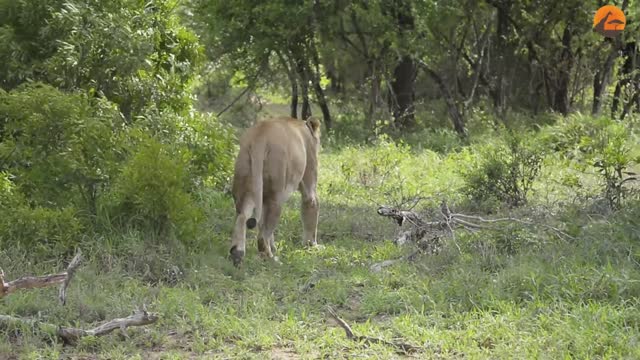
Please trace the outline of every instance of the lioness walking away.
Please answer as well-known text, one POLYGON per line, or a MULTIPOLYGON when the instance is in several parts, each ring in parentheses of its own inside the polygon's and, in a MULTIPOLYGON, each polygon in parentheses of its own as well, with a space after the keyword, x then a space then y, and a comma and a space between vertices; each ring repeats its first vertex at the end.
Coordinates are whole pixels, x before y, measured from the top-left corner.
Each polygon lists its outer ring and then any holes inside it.
POLYGON ((267 258, 273 258, 276 250, 274 238, 274 231, 279 220, 282 207, 296 189, 301 192, 302 200, 303 242, 313 246, 317 244, 318 203, 316 194, 318 163, 317 157, 320 145, 320 124, 315 118, 304 121, 285 117, 264 121, 260 121, 244 133, 240 140, 240 150, 236 160, 232 191, 236 209, 236 216, 230 252, 234 265, 240 265, 245 254, 246 228, 252 229, 258 224, 258 249, 261 255, 267 258))

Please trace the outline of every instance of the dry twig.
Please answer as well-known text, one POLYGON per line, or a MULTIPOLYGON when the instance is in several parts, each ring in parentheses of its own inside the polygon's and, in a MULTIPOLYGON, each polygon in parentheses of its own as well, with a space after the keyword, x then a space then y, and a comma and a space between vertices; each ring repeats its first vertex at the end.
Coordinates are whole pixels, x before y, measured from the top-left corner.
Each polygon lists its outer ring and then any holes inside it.
MULTIPOLYGON (((510 217, 506 218, 492 219, 485 219, 481 217, 451 212, 447 204, 443 201, 440 208, 440 212, 443 220, 431 222, 424 221, 419 215, 412 211, 399 210, 386 206, 379 207, 377 211, 379 215, 389 217, 395 220, 400 227, 406 221, 412 224, 414 228, 413 233, 417 234, 420 229, 443 230, 448 230, 454 240, 455 245, 460 249, 455 240, 454 228, 461 227, 467 230, 472 231, 482 229, 492 229, 492 227, 483 224, 487 224, 510 221, 532 226, 540 226, 552 231, 560 238, 565 240, 567 239, 574 240, 574 237, 555 227, 545 224, 532 222, 510 217), (478 224, 471 221, 472 220, 482 223, 478 224)), ((420 240, 419 236, 413 240, 420 240)))
POLYGON ((331 316, 344 330, 346 334, 347 338, 357 342, 361 342, 367 344, 380 344, 395 348, 396 348, 399 353, 407 355, 408 354, 415 353, 421 350, 421 348, 413 345, 400 342, 391 342, 378 338, 369 337, 365 336, 359 336, 355 335, 353 331, 349 325, 342 319, 338 316, 336 312, 330 307, 328 307, 328 311, 331 316))
POLYGON ((59 297, 64 306, 66 299, 66 290, 72 278, 82 259, 81 253, 79 250, 65 272, 40 276, 29 276, 20 278, 6 283, 4 279, 4 274, 0 269, 0 298, 8 295, 21 289, 31 289, 51 286, 62 283, 59 293, 59 297))
POLYGON ((63 283, 60 287, 59 292, 59 298, 63 307, 66 303, 66 291, 68 287, 70 282, 75 274, 75 272, 79 266, 82 260, 82 254, 79 248, 76 254, 68 266, 66 271, 67 275, 63 283))
POLYGON ((448 233, 459 252, 462 251, 456 240, 455 229, 460 227, 468 231, 477 231, 483 229, 496 229, 489 224, 508 221, 515 222, 530 226, 539 226, 553 231, 555 235, 562 240, 574 240, 574 237, 555 227, 545 224, 532 222, 510 217, 506 218, 492 219, 485 219, 481 217, 451 212, 446 202, 442 201, 439 211, 442 218, 441 220, 428 222, 415 212, 410 210, 402 210, 388 206, 383 205, 378 208, 377 213, 382 216, 389 217, 395 221, 400 227, 406 222, 412 225, 410 231, 405 231, 393 242, 399 245, 411 242, 417 245, 421 249, 414 252, 407 256, 398 259, 388 260, 374 264, 370 267, 372 271, 379 272, 384 268, 395 264, 401 261, 413 259, 416 255, 426 252, 434 253, 439 250, 440 242, 439 236, 433 236, 428 239, 424 239, 426 235, 433 232, 448 233))
POLYGON ((44 333, 55 333, 60 339, 66 343, 73 344, 79 339, 86 336, 102 336, 112 332, 113 330, 120 329, 124 332, 127 327, 142 326, 155 323, 159 318, 157 314, 153 313, 148 313, 144 307, 127 318, 116 318, 94 328, 89 330, 67 327, 61 327, 52 324, 40 322, 36 320, 30 319, 19 318, 6 315, 0 315, 0 324, 7 326, 27 325, 39 330, 44 333))

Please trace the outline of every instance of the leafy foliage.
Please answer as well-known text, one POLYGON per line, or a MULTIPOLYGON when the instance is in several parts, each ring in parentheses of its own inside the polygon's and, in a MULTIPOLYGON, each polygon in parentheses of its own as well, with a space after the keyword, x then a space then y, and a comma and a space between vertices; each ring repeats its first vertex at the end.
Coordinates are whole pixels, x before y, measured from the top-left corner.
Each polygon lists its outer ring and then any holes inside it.
POLYGON ((164 146, 158 141, 143 134, 142 138, 136 147, 137 151, 124 165, 107 199, 106 210, 111 221, 122 226, 136 228, 160 236, 167 236, 174 227, 179 238, 191 241, 195 235, 196 228, 203 215, 187 191, 188 183, 187 164, 182 159, 171 156, 170 148, 164 146))
POLYGON ((0 243, 3 248, 10 248, 28 249, 34 257, 55 254, 64 254, 72 251, 80 242, 83 225, 76 216, 76 210, 72 207, 49 208, 40 206, 31 207, 26 204, 24 195, 20 193, 8 173, 0 173, 0 243))
POLYGON ((609 206, 613 209, 619 209, 629 189, 625 186, 636 178, 631 171, 632 167, 640 162, 640 153, 637 145, 638 140, 633 129, 634 122, 625 123, 606 117, 594 117, 575 114, 565 119, 560 119, 556 126, 547 128, 543 133, 542 140, 545 144, 573 161, 575 166, 582 171, 595 171, 602 185, 602 193, 609 206))
POLYGON ((514 133, 507 136, 506 144, 488 145, 482 151, 479 162, 476 166, 463 171, 466 184, 463 190, 472 198, 479 201, 484 201, 492 199, 496 199, 514 207, 524 205, 527 201, 528 196, 534 182, 538 176, 542 164, 543 154, 540 148, 534 143, 527 141, 523 136, 514 133))
POLYGON ((28 80, 42 81, 67 90, 83 89, 91 95, 103 97, 119 105, 120 110, 129 122, 146 108, 167 109, 183 113, 188 110, 191 103, 190 91, 195 73, 200 63, 202 50, 195 35, 183 26, 174 12, 176 5, 175 0, 160 0, 149 2, 122 0, 106 2, 100 1, 70 1, 51 1, 48 5, 38 1, 0 3, 0 13, 10 19, 2 29, 6 35, 0 38, 5 48, 15 50, 3 54, 11 55, 0 67, 0 72, 8 75, 3 88, 10 89, 28 80))
POLYGON ((81 93, 67 94, 46 85, 36 84, 26 84, 9 93, 0 96, 0 157, 3 161, 0 165, 0 169, 13 175, 17 187, 32 203, 44 206, 65 206, 74 204, 90 210, 95 210, 95 200, 117 171, 118 162, 122 157, 122 145, 119 134, 122 130, 123 120, 115 107, 108 102, 90 98, 81 93))

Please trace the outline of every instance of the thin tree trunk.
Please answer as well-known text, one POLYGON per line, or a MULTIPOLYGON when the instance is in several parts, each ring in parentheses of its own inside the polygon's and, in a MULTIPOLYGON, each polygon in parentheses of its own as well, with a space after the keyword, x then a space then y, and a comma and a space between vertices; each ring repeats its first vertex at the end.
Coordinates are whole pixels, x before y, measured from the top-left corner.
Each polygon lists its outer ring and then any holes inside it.
POLYGON ((309 74, 311 74, 311 80, 318 104, 320 108, 323 115, 323 118, 326 129, 329 130, 332 128, 332 121, 328 104, 324 91, 320 83, 320 76, 319 55, 314 43, 313 44, 313 38, 307 46, 307 51, 311 56, 313 63, 313 70, 308 66, 306 67, 309 74))
POLYGON ((323 115, 323 119, 327 130, 330 130, 332 127, 332 121, 328 104, 325 97, 324 92, 319 82, 314 82, 314 88, 315 94, 317 98, 319 106, 323 115))
POLYGON ((611 108, 611 117, 614 118, 619 106, 621 92, 623 84, 623 80, 620 80, 616 85, 614 92, 611 108))
POLYGON ((620 102, 620 98, 622 91, 622 89, 628 87, 629 84, 633 83, 633 79, 631 78, 631 74, 637 67, 637 50, 635 42, 630 42, 626 44, 623 52, 626 59, 618 75, 618 82, 616 86, 612 102, 611 111, 611 116, 615 118, 620 102))
POLYGON ((303 104, 302 102, 301 116, 302 120, 306 120, 312 115, 309 98, 309 74, 307 68, 309 66, 305 66, 305 60, 304 55, 302 49, 297 48, 298 51, 293 51, 296 71, 300 80, 300 85, 302 98, 303 104))
MULTIPOLYGON (((400 57, 399 61, 394 70, 394 76, 391 85, 392 92, 391 96, 395 96, 395 101, 391 101, 392 108, 391 109, 394 119, 394 123, 401 128, 408 129, 415 126, 415 107, 414 109, 415 93, 416 65, 413 58, 409 54, 405 54, 400 57)), ((398 32, 402 42, 406 32, 414 31, 415 26, 410 2, 403 0, 397 0, 392 2, 391 12, 396 17, 398 32)))
POLYGON ((297 118, 298 98, 298 88, 297 83, 294 78, 292 82, 291 83, 291 90, 292 94, 291 97, 290 112, 290 116, 293 118, 297 118))
POLYGON ((393 103, 392 111, 395 123, 401 128, 412 128, 415 124, 415 111, 414 107, 415 93, 414 94, 416 72, 415 65, 412 58, 408 55, 404 55, 394 70, 394 78, 391 85, 395 99, 393 103))
POLYGON ((637 90, 628 102, 624 107, 621 116, 621 121, 625 118, 627 114, 629 114, 631 109, 634 105, 638 106, 638 104, 640 101, 640 90, 637 90))
POLYGON ((278 52, 277 51, 277 55, 281 65, 285 70, 289 79, 291 88, 290 116, 293 118, 297 118, 298 98, 298 89, 297 80, 295 74, 290 65, 289 61, 286 60, 283 55, 278 52))
POLYGON ((371 84, 369 96, 369 102, 368 107, 366 115, 366 120, 371 130, 375 124, 375 118, 376 109, 378 105, 380 94, 380 80, 378 76, 376 67, 374 62, 370 70, 371 74, 370 78, 371 80, 371 84))
POLYGON ((493 97, 494 107, 501 118, 504 114, 505 100, 505 73, 507 66, 505 57, 505 53, 509 50, 506 47, 506 40, 509 28, 509 9, 511 5, 510 2, 501 2, 497 9, 496 43, 496 51, 498 54, 498 58, 496 63, 497 67, 497 83, 493 97))
POLYGON ((418 64, 420 64, 430 76, 434 79, 441 91, 446 103, 448 111, 452 121, 454 129, 460 137, 465 138, 467 137, 464 118, 451 92, 443 78, 436 72, 423 62, 419 60, 418 64))
POLYGON ((593 115, 597 115, 601 112, 602 104, 604 100, 605 94, 605 90, 610 80, 611 74, 613 67, 615 61, 618 56, 617 48, 614 43, 614 49, 612 49, 603 65, 596 73, 594 77, 593 91, 594 95, 593 97, 592 112, 593 115))
POLYGON ((572 34, 571 25, 567 25, 564 31, 562 40, 563 48, 560 59, 559 70, 559 77, 555 91, 554 102, 554 109, 565 116, 569 113, 569 90, 571 69, 573 68, 573 55, 571 49, 572 34))

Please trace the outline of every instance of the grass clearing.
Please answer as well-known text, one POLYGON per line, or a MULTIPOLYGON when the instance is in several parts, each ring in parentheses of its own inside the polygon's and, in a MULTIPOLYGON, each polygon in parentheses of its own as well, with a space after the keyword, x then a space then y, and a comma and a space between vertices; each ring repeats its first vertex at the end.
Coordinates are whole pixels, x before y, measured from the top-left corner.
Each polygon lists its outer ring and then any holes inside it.
MULTIPOLYGON (((461 195, 460 169, 474 161, 474 147, 444 154, 426 150, 413 150, 387 141, 375 147, 325 148, 321 157, 320 188, 321 210, 319 232, 321 248, 304 250, 300 243, 301 228, 297 194, 288 202, 276 234, 282 266, 259 260, 252 231, 244 268, 236 270, 226 258, 233 211, 231 198, 221 193, 201 193, 198 200, 205 204, 210 219, 200 231, 197 251, 132 232, 88 239, 84 246, 87 258, 70 287, 65 308, 56 303, 56 288, 17 292, 0 301, 0 313, 21 316, 62 325, 88 327, 112 318, 126 316, 143 303, 161 317, 155 325, 127 330, 128 339, 118 332, 99 338, 85 338, 75 347, 64 346, 53 337, 25 327, 0 329, 0 357, 14 359, 209 359, 407 358, 389 346, 360 344, 349 339, 326 313, 329 305, 360 335, 392 340, 396 338, 425 349, 412 357, 441 359, 474 358, 640 358, 640 343, 640 205, 632 200, 619 212, 602 214, 585 205, 594 203, 582 194, 593 193, 593 188, 576 190, 561 179, 572 176, 595 187, 593 179, 572 169, 562 159, 547 156, 530 205, 521 210, 491 209, 493 213, 528 216, 551 215, 553 222, 575 237, 574 241, 561 240, 541 229, 506 224, 499 230, 457 234, 461 252, 448 240, 440 253, 397 264, 375 274, 368 269, 372 263, 400 257, 408 251, 391 243, 398 229, 394 223, 375 214, 377 204, 392 203, 418 193, 426 197, 418 209, 437 205, 445 197, 456 209, 478 210, 461 195)), ((62 258, 36 264, 25 250, 2 249, 0 261, 8 279, 63 269, 62 258)))

